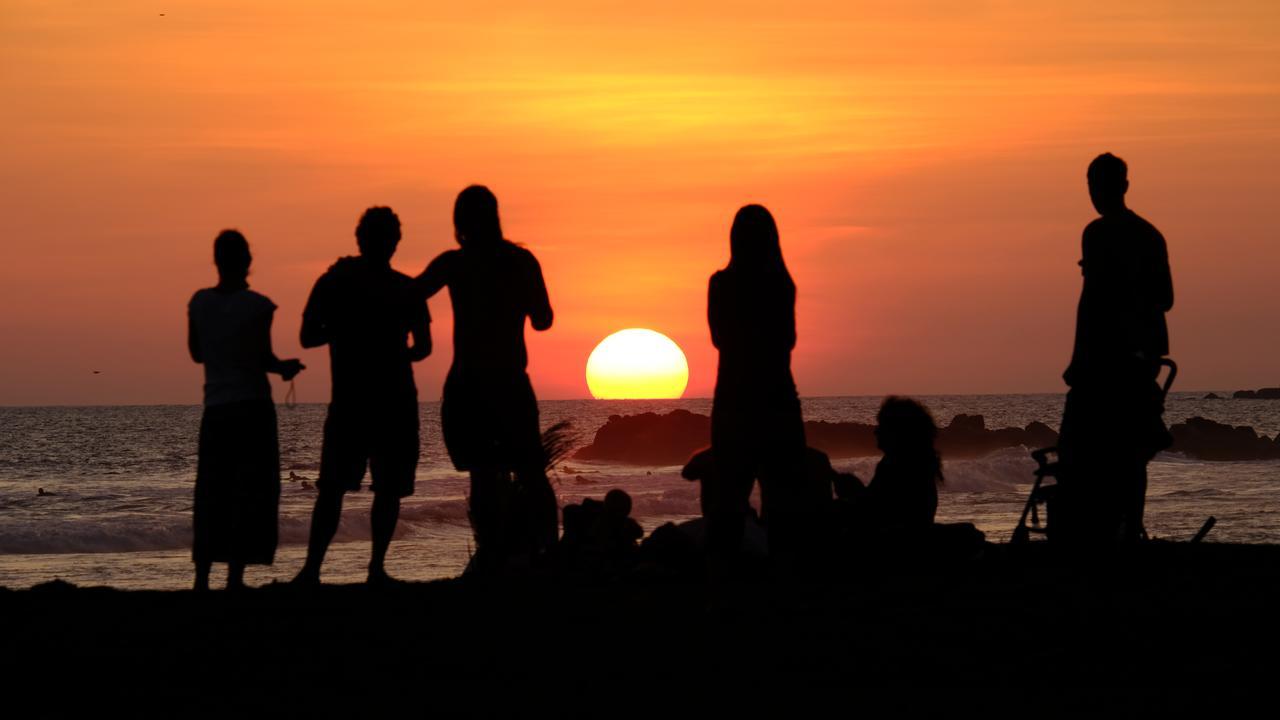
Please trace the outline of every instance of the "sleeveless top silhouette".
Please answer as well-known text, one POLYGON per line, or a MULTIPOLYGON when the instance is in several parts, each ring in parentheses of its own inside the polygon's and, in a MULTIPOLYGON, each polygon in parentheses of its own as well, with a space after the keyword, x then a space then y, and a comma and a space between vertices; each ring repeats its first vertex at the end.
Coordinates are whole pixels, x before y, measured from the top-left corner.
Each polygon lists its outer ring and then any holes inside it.
POLYGON ((780 404, 789 405, 798 399, 790 367, 791 354, 796 342, 795 319, 795 291, 790 284, 772 276, 756 277, 725 269, 717 272, 710 279, 708 297, 708 317, 713 343, 720 350, 715 395, 715 403, 764 407, 780 404))
POLYGON ((426 305, 414 291, 412 279, 387 265, 370 261, 363 257, 343 257, 317 280, 304 310, 304 323, 314 323, 324 328, 327 335, 331 364, 332 388, 331 402, 336 405, 361 405, 395 403, 416 403, 417 394, 408 347, 409 330, 415 323, 428 321, 426 305))
POLYGON ((275 305, 270 299, 247 288, 225 291, 213 288, 196 291, 189 304, 189 315, 195 325, 205 374, 204 401, 205 406, 221 405, 248 400, 271 399, 271 388, 266 369, 266 351, 270 344, 270 333, 275 305))
POLYGON ((453 370, 465 373, 523 373, 528 365, 524 335, 525 321, 528 316, 549 315, 551 311, 547 292, 539 263, 531 252, 507 241, 485 249, 457 249, 444 252, 432 262, 424 274, 424 280, 433 293, 441 286, 447 286, 454 312, 453 340, 454 344, 453 370))
POLYGON ((708 318, 714 345, 720 350, 712 414, 712 445, 717 463, 732 474, 757 475, 761 470, 777 473, 801 462, 805 443, 801 408, 790 368, 791 352, 795 343, 794 288, 780 277, 743 274, 725 268, 711 276, 708 297, 708 318))
POLYGON ((536 398, 526 372, 527 354, 524 337, 526 318, 551 318, 551 309, 540 265, 530 251, 505 241, 490 247, 448 250, 436 258, 418 280, 428 296, 447 286, 454 312, 454 355, 443 393, 441 415, 444 440, 454 467, 462 472, 486 466, 507 470, 531 469, 542 465, 542 451, 536 398))

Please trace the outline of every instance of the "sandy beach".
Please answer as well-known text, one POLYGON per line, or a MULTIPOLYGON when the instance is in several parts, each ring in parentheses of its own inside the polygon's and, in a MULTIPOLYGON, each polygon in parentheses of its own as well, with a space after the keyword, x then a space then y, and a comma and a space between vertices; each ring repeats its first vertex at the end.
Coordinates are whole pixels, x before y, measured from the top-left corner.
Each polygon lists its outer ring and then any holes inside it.
POLYGON ((1145 714, 1234 702, 1268 688, 1278 667, 1272 649, 1280 635, 1274 609, 1280 597, 1280 546, 1153 543, 1098 566, 1055 557, 1045 545, 1024 550, 992 545, 982 558, 945 568, 876 572, 856 563, 820 578, 761 579, 711 594, 705 584, 638 577, 603 586, 536 577, 488 584, 449 579, 377 592, 354 584, 308 591, 278 584, 240 593, 134 592, 51 583, 20 591, 0 591, 0 612, 8 620, 2 676, 55 715, 87 699, 97 708, 144 712, 331 714, 340 708, 399 709, 421 715, 547 713, 596 716, 767 711, 781 706, 803 717, 827 706, 841 716, 874 706, 899 710, 1018 709, 1045 715, 1140 706, 1145 714))

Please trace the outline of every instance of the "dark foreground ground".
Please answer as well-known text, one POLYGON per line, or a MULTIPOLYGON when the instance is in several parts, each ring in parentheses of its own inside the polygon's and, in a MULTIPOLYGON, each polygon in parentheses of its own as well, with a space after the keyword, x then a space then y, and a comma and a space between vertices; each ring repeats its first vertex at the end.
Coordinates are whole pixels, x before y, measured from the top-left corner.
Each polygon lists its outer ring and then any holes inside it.
POLYGON ((1148 715, 1167 710, 1219 710, 1261 697, 1274 712, 1272 689, 1278 681, 1280 546, 1156 545, 1112 558, 1104 568, 1051 557, 1043 547, 1023 555, 995 545, 982 558, 942 570, 886 573, 853 570, 819 581, 761 580, 712 597, 703 583, 648 580, 599 585, 529 580, 485 584, 448 580, 376 592, 356 585, 307 591, 278 585, 240 593, 130 592, 52 584, 25 591, 0 591, 3 644, 0 667, 6 705, 30 699, 32 716, 92 708, 172 715, 334 715, 365 707, 380 715, 488 714, 621 716, 776 715, 780 717, 853 716, 868 710, 1009 711, 1038 716, 1128 709, 1148 715))

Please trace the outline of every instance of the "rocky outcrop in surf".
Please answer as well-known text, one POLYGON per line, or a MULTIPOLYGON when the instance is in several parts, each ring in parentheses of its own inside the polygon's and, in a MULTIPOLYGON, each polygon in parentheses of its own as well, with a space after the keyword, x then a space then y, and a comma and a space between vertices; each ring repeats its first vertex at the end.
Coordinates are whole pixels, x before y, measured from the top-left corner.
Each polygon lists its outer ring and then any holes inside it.
POLYGON ((1231 426, 1200 417, 1193 417, 1185 422, 1176 424, 1169 429, 1175 440, 1171 450, 1196 459, 1214 461, 1266 460, 1280 459, 1280 436, 1274 439, 1261 435, 1249 426, 1231 426))
MULTIPOLYGON (((675 410, 665 414, 613 415, 596 433, 593 442, 575 452, 574 458, 652 466, 677 465, 686 462, 696 451, 710 444, 710 417, 685 410, 675 410)), ((1234 427, 1201 417, 1195 417, 1170 427, 1175 442, 1169 450, 1197 460, 1231 461, 1280 459, 1280 438, 1273 439, 1247 426, 1234 427)), ((1058 433, 1043 422, 1032 422, 1024 428, 987 428, 983 416, 960 414, 940 430, 937 446, 945 459, 978 458, 1002 449, 1022 447, 1031 449, 1056 445, 1058 433)), ((878 456, 873 425, 853 422, 806 421, 805 428, 808 444, 835 459, 878 456)))
POLYGON ((710 417, 680 409, 661 415, 651 412, 634 415, 611 415, 605 424, 596 432, 592 442, 576 451, 572 457, 582 460, 601 460, 628 464, 661 466, 683 464, 699 449, 709 445, 710 417))
MULTIPOLYGON (((613 415, 596 433, 592 443, 578 450, 573 457, 583 460, 598 460, 640 465, 673 465, 685 463, 692 454, 710 443, 710 417, 685 410, 675 410, 665 414, 613 415)), ((987 429, 983 416, 960 414, 939 432, 938 448, 947 458, 969 458, 982 456, 1001 448, 1018 447, 1040 447, 1055 444, 1058 434, 1044 423, 1034 422, 1023 428, 987 429)), ((865 457, 879 455, 873 425, 853 422, 806 421, 805 428, 808 444, 834 458, 865 457)))
POLYGON ((1240 390, 1233 393, 1233 399, 1252 399, 1275 400, 1280 400, 1280 387, 1271 387, 1255 390, 1240 390))

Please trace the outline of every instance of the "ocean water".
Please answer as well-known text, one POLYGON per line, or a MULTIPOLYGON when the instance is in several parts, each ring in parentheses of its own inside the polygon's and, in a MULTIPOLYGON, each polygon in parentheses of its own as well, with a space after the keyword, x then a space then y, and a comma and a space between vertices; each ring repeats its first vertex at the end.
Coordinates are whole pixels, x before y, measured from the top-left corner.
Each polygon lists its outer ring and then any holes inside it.
MULTIPOLYGON (((192 581, 189 545, 199 406, 141 406, 137 407, 0 407, 0 586, 20 588, 59 577, 78 584, 138 588, 184 588, 192 581)), ((1258 543, 1280 542, 1280 462, 1201 462, 1166 453, 1151 463, 1147 510, 1148 531, 1156 537, 1190 538, 1209 514, 1219 520, 1209 540, 1258 543)), ((467 478, 450 466, 440 438, 438 402, 421 405, 423 448, 415 495, 406 499, 387 567, 394 575, 412 581, 454 576, 467 564, 472 543, 466 513, 467 478)), ((947 481, 940 496, 939 521, 972 521, 993 540, 1008 540, 1031 482, 1034 463, 1023 449, 1008 449, 977 459, 944 461, 947 481)), ((318 468, 324 405, 279 406, 283 485, 280 518, 280 549, 273 567, 250 567, 246 580, 254 585, 289 579, 302 565, 314 491, 288 479, 291 474, 314 481, 318 468)), ((635 516, 647 530, 698 514, 698 486, 679 478, 679 467, 638 467, 568 459, 552 477, 563 505, 619 487, 633 495, 635 516)), ((920 396, 943 425, 957 413, 984 414, 988 427, 1023 426, 1035 419, 1057 427, 1063 402, 1062 395, 920 396)), ((1197 415, 1273 435, 1280 432, 1280 401, 1242 400, 1204 401, 1201 393, 1173 393, 1165 417, 1170 424, 1197 415)), ((543 427, 568 419, 585 445, 610 415, 681 408, 709 414, 709 399, 671 401, 542 401, 543 427)), ((327 582, 362 581, 368 554, 368 512, 370 492, 349 494, 341 526, 323 572, 327 582)), ((805 398, 806 419, 872 422, 881 397, 805 398)), ((869 479, 877 458, 835 460, 836 467, 869 479)))

